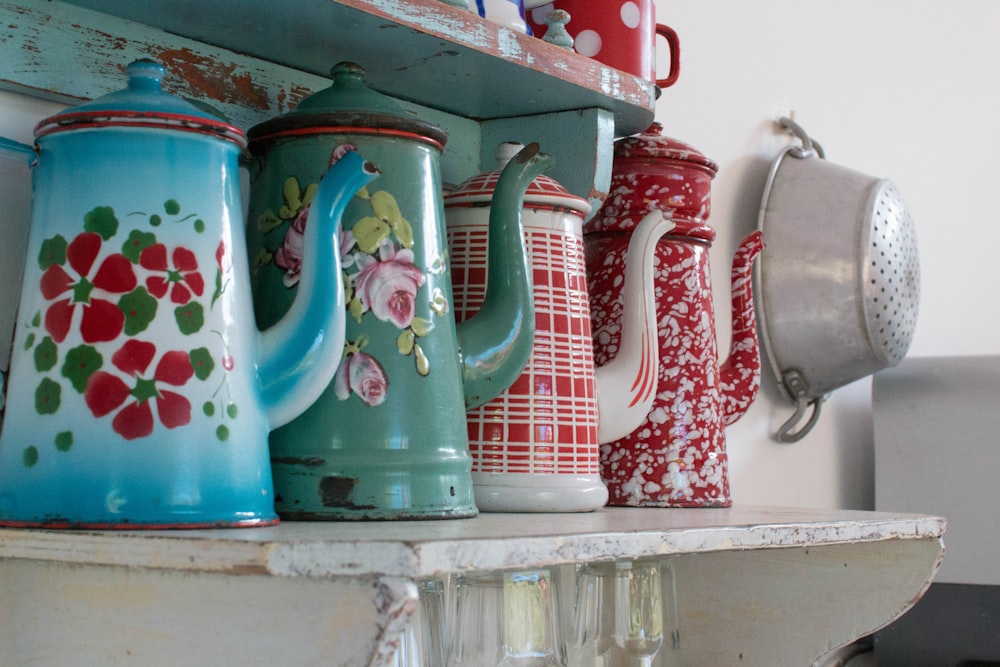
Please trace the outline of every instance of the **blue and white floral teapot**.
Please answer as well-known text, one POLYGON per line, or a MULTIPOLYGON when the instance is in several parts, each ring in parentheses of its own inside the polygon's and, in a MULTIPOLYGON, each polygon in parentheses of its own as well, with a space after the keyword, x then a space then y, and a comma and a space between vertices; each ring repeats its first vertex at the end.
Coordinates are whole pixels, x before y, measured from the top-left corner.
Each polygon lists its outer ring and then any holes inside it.
POLYGON ((33 169, 33 208, 0 444, 0 525, 107 528, 238 526, 276 523, 267 437, 270 430, 291 421, 317 398, 329 382, 344 352, 344 292, 338 242, 340 217, 347 200, 378 173, 356 153, 348 153, 332 166, 317 187, 306 233, 297 298, 288 314, 261 333, 254 324, 238 169, 248 139, 240 129, 162 90, 163 66, 143 59, 128 66, 129 87, 39 122, 33 147, 3 140, 4 152, 25 157, 33 169))

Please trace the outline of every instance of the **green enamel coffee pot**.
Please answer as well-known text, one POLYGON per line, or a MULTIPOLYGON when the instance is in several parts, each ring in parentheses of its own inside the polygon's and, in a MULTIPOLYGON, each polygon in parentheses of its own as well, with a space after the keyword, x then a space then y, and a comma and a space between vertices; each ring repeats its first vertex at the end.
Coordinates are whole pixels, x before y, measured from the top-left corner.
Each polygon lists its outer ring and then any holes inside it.
POLYGON ((498 184, 491 211, 486 303, 476 317, 455 325, 439 162, 447 136, 440 128, 408 115, 397 102, 365 85, 363 68, 351 63, 340 63, 332 69, 333 85, 304 100, 295 110, 249 130, 253 182, 248 229, 253 295, 260 327, 281 318, 297 292, 307 213, 322 174, 346 152, 354 150, 379 167, 380 175, 351 199, 343 215, 341 249, 347 318, 344 354, 334 378, 318 401, 293 421, 271 433, 270 448, 278 513, 284 518, 302 520, 454 518, 476 515, 465 411, 495 398, 519 376, 530 354, 535 331, 530 277, 520 218, 524 193, 529 183, 554 162, 533 144, 512 160, 498 184))

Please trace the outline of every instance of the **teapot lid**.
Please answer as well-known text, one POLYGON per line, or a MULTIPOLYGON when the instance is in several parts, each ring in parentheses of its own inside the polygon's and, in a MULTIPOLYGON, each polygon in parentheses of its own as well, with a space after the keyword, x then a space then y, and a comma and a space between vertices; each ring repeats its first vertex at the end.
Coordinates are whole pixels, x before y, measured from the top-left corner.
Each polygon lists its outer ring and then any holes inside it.
POLYGON ((365 81, 365 68, 355 63, 345 61, 337 64, 331 69, 332 85, 305 98, 290 112, 252 127, 248 133, 252 142, 292 135, 326 134, 338 132, 369 134, 400 132, 414 139, 426 141, 442 151, 448 135, 439 127, 411 116, 396 100, 373 89, 365 81))
POLYGON ((106 94, 88 102, 42 120, 35 128, 35 139, 61 131, 83 128, 122 126, 173 129, 211 134, 238 144, 242 149, 246 144, 246 134, 225 120, 218 112, 210 111, 208 105, 200 105, 164 91, 161 84, 167 70, 159 63, 149 59, 140 59, 129 64, 125 70, 129 80, 126 88, 106 94))
MULTIPOLYGON (((468 179, 444 196, 445 206, 476 205, 488 205, 492 200, 496 185, 503 168, 524 146, 515 142, 503 142, 496 149, 498 170, 478 175, 468 179)), ((590 213, 592 207, 588 201, 569 192, 558 182, 546 175, 539 175, 529 185, 524 196, 525 204, 539 204, 566 208, 585 217, 590 213)))
POLYGON ((645 132, 629 136, 616 142, 614 152, 615 158, 655 158, 683 162, 689 165, 701 168, 714 175, 718 170, 718 165, 713 161, 691 146, 678 140, 663 135, 663 125, 658 122, 653 122, 645 132))

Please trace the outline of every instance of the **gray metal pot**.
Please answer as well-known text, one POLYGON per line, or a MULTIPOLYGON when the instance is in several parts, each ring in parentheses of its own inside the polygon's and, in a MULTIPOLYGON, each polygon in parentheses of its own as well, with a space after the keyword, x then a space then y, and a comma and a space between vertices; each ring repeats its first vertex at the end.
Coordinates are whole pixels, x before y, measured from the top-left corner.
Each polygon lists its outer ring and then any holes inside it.
POLYGON ((762 199, 758 223, 767 244, 756 265, 755 278, 761 339, 771 366, 784 391, 796 405, 796 412, 776 433, 778 441, 795 442, 808 433, 818 419, 822 403, 832 390, 899 363, 908 351, 916 323, 919 299, 919 265, 916 237, 910 215, 893 184, 826 162, 823 150, 794 121, 783 117, 778 124, 795 134, 803 145, 787 147, 773 162, 762 199))

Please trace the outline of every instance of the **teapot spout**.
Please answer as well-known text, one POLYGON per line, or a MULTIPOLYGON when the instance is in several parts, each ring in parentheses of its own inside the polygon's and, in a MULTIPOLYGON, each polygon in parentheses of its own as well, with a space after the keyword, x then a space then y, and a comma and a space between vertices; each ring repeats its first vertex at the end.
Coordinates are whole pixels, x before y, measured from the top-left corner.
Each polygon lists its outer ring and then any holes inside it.
POLYGON ((319 397, 331 381, 342 358, 345 339, 345 308, 339 237, 343 212, 355 192, 372 181, 379 173, 378 169, 355 152, 348 152, 333 163, 320 182, 309 211, 304 234, 301 276, 295 300, 283 318, 259 335, 258 370, 262 399, 272 429, 282 426, 297 417, 319 397))
POLYGON ((657 241, 676 226, 673 220, 664 217, 662 211, 656 209, 645 216, 633 232, 625 258, 624 297, 620 348, 612 360, 595 370, 599 419, 597 436, 600 443, 612 442, 625 437, 642 424, 652 407, 655 396, 659 366, 659 348, 657 344, 656 305, 653 280, 657 241))
POLYGON ((534 179, 554 164, 554 158, 541 152, 537 143, 531 143, 524 148, 506 164, 496 184, 490 210, 488 238, 488 260, 486 290, 481 308, 475 315, 457 324, 457 333, 462 357, 463 385, 467 410, 478 407, 498 396, 519 377, 530 357, 535 333, 535 317, 529 259, 524 239, 522 213, 525 191, 534 179))
POLYGON ((721 413, 725 425, 733 424, 747 411, 757 396, 760 383, 760 357, 752 288, 752 269, 754 261, 764 247, 762 233, 757 229, 742 240, 734 256, 731 273, 732 287, 732 331, 729 355, 720 368, 720 384, 722 400, 721 413))

